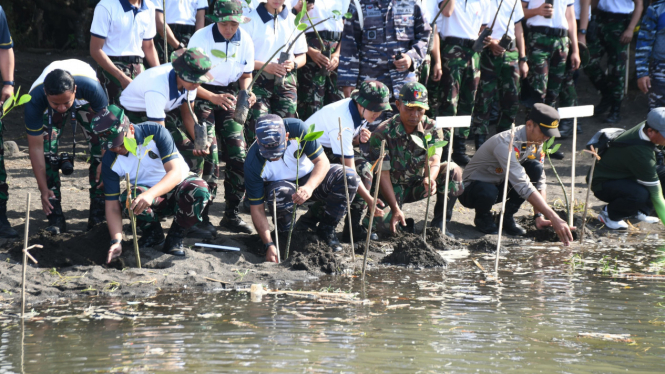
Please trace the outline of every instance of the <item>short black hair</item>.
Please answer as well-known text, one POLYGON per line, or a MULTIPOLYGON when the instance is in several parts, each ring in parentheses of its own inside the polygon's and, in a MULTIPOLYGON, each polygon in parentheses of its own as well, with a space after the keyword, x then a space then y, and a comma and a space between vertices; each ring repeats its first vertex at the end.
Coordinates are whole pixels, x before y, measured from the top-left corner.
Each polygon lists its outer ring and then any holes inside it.
POLYGON ((45 91, 48 96, 59 95, 67 91, 74 92, 75 87, 75 83, 74 78, 70 73, 64 70, 60 69, 56 69, 47 74, 44 80, 43 86, 45 91))

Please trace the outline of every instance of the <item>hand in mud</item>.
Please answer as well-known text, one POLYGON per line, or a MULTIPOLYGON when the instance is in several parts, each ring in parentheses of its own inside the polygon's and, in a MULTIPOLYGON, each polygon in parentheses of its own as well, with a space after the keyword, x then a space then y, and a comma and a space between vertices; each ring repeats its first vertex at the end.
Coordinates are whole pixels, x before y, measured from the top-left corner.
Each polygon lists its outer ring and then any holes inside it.
POLYGON ((130 207, 136 216, 140 214, 151 206, 154 198, 148 191, 142 193, 136 198, 135 198, 130 207))
POLYGON ((542 229, 553 226, 551 221, 539 216, 535 220, 535 224, 537 229, 542 229))
POLYGON ((266 262, 272 262, 277 263, 278 261, 277 253, 276 248, 274 245, 270 245, 272 246, 269 246, 266 252, 266 262))
POLYGON ((99 190, 103 188, 104 184, 102 180, 100 184, 101 167, 102 168, 101 162, 97 167, 95 181, 97 185, 96 186, 95 188, 99 190))
POLYGON ((571 230, 575 230, 575 227, 569 227, 566 222, 558 217, 554 217, 551 221, 552 226, 554 230, 564 246, 569 246, 573 239, 571 230))
POLYGON ((402 227, 406 226, 405 216, 401 209, 398 208, 393 211, 393 214, 391 218, 390 227, 392 233, 395 234, 397 231, 397 227, 398 221, 402 227))
POLYGON ((46 215, 50 215, 53 208, 49 200, 57 200, 53 191, 49 190, 46 191, 41 193, 41 199, 43 210, 46 215))
POLYGON ((212 95, 211 102, 214 104, 219 106, 225 110, 229 110, 235 108, 236 104, 236 98, 230 94, 223 93, 221 94, 216 94, 212 95))
POLYGON ((116 243, 111 246, 108 252, 107 259, 107 264, 111 263, 113 259, 117 258, 121 255, 122 251, 122 246, 121 242, 117 243, 116 243))
POLYGON ((425 177, 423 181, 423 183, 425 190, 425 197, 430 196, 431 196, 436 193, 437 185, 436 180, 429 181, 429 178, 425 177))
POLYGON ((311 188, 305 185, 299 187, 296 193, 292 195, 292 198, 294 203, 299 205, 303 204, 311 197, 312 193, 312 192, 311 188))
POLYGON ((360 143, 367 143, 369 140, 371 136, 371 132, 368 129, 364 128, 362 130, 361 128, 359 135, 358 134, 360 143))

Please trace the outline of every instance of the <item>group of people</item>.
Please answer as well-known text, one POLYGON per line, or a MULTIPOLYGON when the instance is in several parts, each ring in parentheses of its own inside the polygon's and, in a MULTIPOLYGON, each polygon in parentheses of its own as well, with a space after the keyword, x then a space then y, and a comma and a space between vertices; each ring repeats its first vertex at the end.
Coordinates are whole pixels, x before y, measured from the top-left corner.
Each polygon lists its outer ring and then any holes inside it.
MULTIPOLYGON (((54 61, 30 87, 31 101, 25 105, 25 120, 31 161, 51 234, 67 231, 61 204, 60 171, 67 175, 73 169, 74 155, 59 151, 59 138, 68 128, 83 128, 90 151, 90 206, 88 229, 106 220, 112 237, 108 261, 121 254, 122 215, 132 209, 141 230, 140 247, 163 245, 164 252, 184 256, 183 237, 210 239, 218 233, 208 214, 217 191, 221 160, 224 164, 224 214, 219 226, 236 233, 255 232, 239 215, 240 206, 248 205, 254 228, 264 243, 267 261, 277 261, 275 237, 289 231, 293 225, 314 230, 335 252, 342 249, 335 228, 348 213, 341 240, 366 238, 368 227, 361 221, 370 205, 378 225, 392 232, 407 224, 402 205, 436 195, 432 227, 441 227, 450 220, 455 202, 476 210, 475 227, 487 234, 498 230, 490 209, 501 199, 501 182, 509 179, 504 228, 511 235, 525 234, 513 217, 525 199, 533 205, 538 228, 552 226, 565 244, 572 240, 570 229, 546 203, 542 143, 549 138, 570 135, 573 125, 560 120, 555 107, 576 105, 575 78, 588 35, 589 55, 585 70, 602 95, 596 113, 610 112, 607 122, 619 122, 627 48, 642 11, 642 0, 600 0, 591 12, 589 0, 534 0, 518 3, 514 0, 251 0, 195 0, 158 0, 100 0, 95 9, 91 29, 90 53, 98 69, 80 60, 54 61), (472 115, 472 128, 451 133, 435 125, 435 116, 472 115), (506 131, 515 120, 521 101, 527 108, 527 124, 517 127, 509 175, 505 174, 510 136, 506 131), (291 221, 293 208, 308 201, 315 201, 297 223, 291 221), (452 140, 452 163, 442 162, 441 141, 452 140), (465 139, 473 133, 477 152, 472 159, 466 155, 465 139), (162 230, 161 217, 175 216, 166 236, 162 230), (372 177, 385 141, 381 176, 372 177), (277 218, 272 233, 266 216, 265 204, 277 218), (379 186, 381 199, 375 202, 370 190, 373 183, 379 186), (488 126, 496 123, 498 134, 488 140, 488 126), (599 67, 603 54, 608 56, 608 71, 599 67), (593 12, 596 31, 586 31, 593 12), (129 184, 123 193, 119 184, 128 176, 129 184)), ((0 61, 3 80, 2 103, 13 93, 13 46, 4 14, 0 6, 0 61)), ((658 62, 660 5, 657 1, 647 12, 654 57, 644 41, 641 45, 642 63, 658 62)), ((660 105, 665 76, 656 67, 641 75, 640 88, 649 93, 652 105, 660 105)), ((0 237, 18 237, 6 218, 7 186, 3 163, 0 181, 0 237)))

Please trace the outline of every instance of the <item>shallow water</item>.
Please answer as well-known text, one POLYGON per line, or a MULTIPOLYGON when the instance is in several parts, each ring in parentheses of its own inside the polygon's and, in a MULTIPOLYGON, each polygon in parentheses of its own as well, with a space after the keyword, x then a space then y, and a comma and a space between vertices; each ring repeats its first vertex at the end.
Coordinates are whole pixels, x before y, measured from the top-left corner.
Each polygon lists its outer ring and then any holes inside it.
POLYGON ((621 245, 611 248, 578 247, 571 249, 533 245, 513 249, 501 259, 500 284, 489 280, 470 259, 475 257, 486 270, 493 269, 494 255, 456 253, 447 270, 379 269, 369 273, 364 288, 358 277, 329 277, 313 283, 290 285, 292 289, 358 292, 358 300, 366 299, 373 304, 327 303, 286 295, 264 295, 260 302, 252 302, 248 292, 224 291, 214 294, 166 294, 144 299, 92 298, 37 307, 33 318, 25 322, 24 348, 22 353, 20 321, 13 315, 17 309, 3 311, 0 317, 0 373, 130 372, 135 373, 183 372, 192 373, 234 372, 399 373, 409 372, 432 373, 509 373, 608 373, 612 372, 657 373, 665 372, 665 281, 625 279, 625 273, 638 272, 657 274, 665 269, 665 247, 656 246, 663 243, 655 237, 650 246, 636 247, 621 245), (601 337, 584 337, 587 333, 626 334, 601 337))

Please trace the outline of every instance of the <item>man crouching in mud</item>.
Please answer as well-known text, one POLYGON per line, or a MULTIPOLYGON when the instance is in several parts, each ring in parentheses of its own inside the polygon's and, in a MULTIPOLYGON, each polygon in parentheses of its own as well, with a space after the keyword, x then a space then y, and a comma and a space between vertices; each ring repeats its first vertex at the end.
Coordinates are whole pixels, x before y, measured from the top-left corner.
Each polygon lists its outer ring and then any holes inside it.
MULTIPOLYGON (((341 251, 342 247, 336 236, 335 228, 346 213, 346 197, 344 189, 344 173, 342 165, 331 165, 317 140, 299 143, 295 138, 304 138, 308 130, 300 119, 285 119, 273 114, 267 114, 258 118, 256 125, 256 140, 249 149, 244 167, 246 194, 251 206, 250 210, 253 223, 265 247, 266 253, 266 261, 277 262, 277 249, 271 238, 270 230, 264 207, 264 201, 267 200, 271 214, 273 214, 273 199, 276 199, 278 221, 274 223, 279 236, 291 229, 294 203, 300 205, 311 199, 325 203, 325 211, 319 222, 316 233, 335 252, 341 251), (296 191, 296 178, 299 186, 296 191)), ((352 168, 346 168, 349 199, 354 199, 359 183, 359 177, 352 168)))
POLYGON ((570 227, 549 206, 546 201, 546 182, 543 164, 544 155, 541 144, 551 137, 559 137, 559 116, 557 110, 545 104, 535 104, 527 118, 526 125, 516 127, 513 148, 510 152, 510 174, 506 176, 506 159, 509 153, 510 132, 506 131, 496 134, 484 143, 478 150, 464 170, 463 177, 465 188, 459 199, 464 207, 475 209, 475 217, 474 222, 478 230, 487 234, 496 234, 498 229, 491 213, 492 206, 501 201, 504 182, 507 176, 509 184, 504 215, 503 230, 507 235, 524 236, 527 232, 514 221, 514 215, 526 199, 534 208, 536 226, 540 229, 551 226, 566 247, 573 239, 570 227))
POLYGON ((183 241, 186 230, 203 221, 201 215, 206 205, 212 202, 208 184, 189 171, 189 167, 177 149, 172 137, 166 128, 157 123, 131 124, 121 109, 112 104, 108 109, 97 114, 92 121, 93 130, 107 150, 102 159, 102 169, 101 173, 106 201, 106 214, 111 240, 107 261, 108 264, 122 253, 122 213, 128 214, 126 201, 129 187, 124 193, 120 194, 120 181, 125 179, 126 174, 130 174, 130 181, 134 198, 129 208, 133 210, 138 226, 142 231, 142 235, 138 242, 140 248, 157 246, 164 243, 162 251, 175 256, 185 256, 183 241), (175 215, 166 239, 160 223, 160 217, 175 215), (140 158, 129 152, 124 144, 125 138, 137 140, 136 153, 140 158), (145 140, 149 140, 144 147, 145 140))

